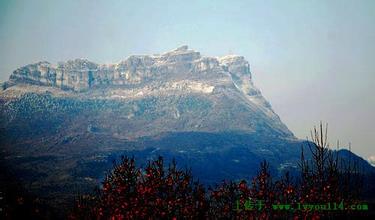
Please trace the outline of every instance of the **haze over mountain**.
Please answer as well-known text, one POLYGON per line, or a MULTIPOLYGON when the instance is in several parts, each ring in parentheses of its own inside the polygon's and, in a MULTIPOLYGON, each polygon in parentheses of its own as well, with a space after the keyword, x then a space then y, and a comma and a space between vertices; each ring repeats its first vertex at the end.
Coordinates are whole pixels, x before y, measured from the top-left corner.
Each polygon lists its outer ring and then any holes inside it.
MULTIPOLYGON (((303 142, 297 139, 272 109, 270 105, 253 83, 249 64, 242 56, 232 55, 221 57, 205 57, 185 45, 174 50, 158 55, 131 56, 125 60, 116 64, 97 64, 84 59, 78 59, 60 63, 56 65, 44 61, 22 67, 14 71, 9 80, 3 84, 3 90, 0 94, 0 132, 1 158, 3 165, 14 169, 24 183, 34 192, 55 198, 56 192, 68 198, 75 194, 71 190, 83 189, 97 184, 111 165, 112 160, 122 154, 135 155, 142 163, 161 154, 168 159, 176 158, 180 165, 192 167, 193 174, 202 181, 209 184, 225 179, 236 179, 252 177, 261 160, 265 159, 270 162, 272 171, 280 174, 283 170, 296 168, 303 142)), ((367 170, 373 169, 366 161, 357 158, 367 170)))
MULTIPOLYGON (((248 62, 241 56, 232 55, 219 58, 209 57, 202 57, 199 52, 189 50, 187 46, 183 46, 174 50, 161 55, 147 56, 132 56, 118 64, 104 65, 99 65, 84 59, 78 59, 55 65, 44 62, 28 65, 13 72, 6 86, 11 87, 4 91, 3 96, 12 97, 18 97, 30 91, 41 93, 48 91, 55 97, 76 97, 89 100, 109 100, 122 101, 152 99, 169 100, 172 104, 159 106, 150 112, 158 120, 162 118, 164 122, 149 120, 143 125, 157 129, 153 134, 151 130, 145 131, 143 127, 139 126, 135 129, 141 129, 139 136, 145 136, 166 131, 233 131, 264 132, 286 138, 294 138, 293 135, 274 112, 269 104, 253 84, 248 62), (201 100, 208 108, 196 109, 187 110, 180 104, 193 99, 201 100)), ((121 113, 127 117, 123 124, 138 120, 134 117, 140 111, 152 109, 140 109, 138 105, 133 105, 125 112, 121 113)), ((118 136, 125 138, 136 132, 120 128, 124 125, 119 123, 120 127, 110 129, 118 136)), ((113 115, 113 119, 122 120, 117 115, 113 115)))

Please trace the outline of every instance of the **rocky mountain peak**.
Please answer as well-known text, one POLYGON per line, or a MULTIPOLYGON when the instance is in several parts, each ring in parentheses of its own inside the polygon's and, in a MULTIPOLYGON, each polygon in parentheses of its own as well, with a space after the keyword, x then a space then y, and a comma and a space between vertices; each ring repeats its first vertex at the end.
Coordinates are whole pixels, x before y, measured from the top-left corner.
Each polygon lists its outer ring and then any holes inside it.
POLYGON ((170 62, 168 63, 180 62, 185 63, 192 62, 200 58, 202 58, 201 57, 200 53, 190 49, 186 45, 177 48, 171 51, 167 52, 156 58, 157 59, 161 61, 170 62))
POLYGON ((174 50, 175 51, 187 51, 188 49, 188 45, 183 45, 179 47, 174 50))
POLYGON ((157 81, 169 81, 195 78, 198 80, 209 80, 213 78, 225 78, 234 82, 238 87, 242 87, 248 93, 251 77, 249 63, 241 56, 232 55, 219 58, 213 57, 201 56, 200 52, 187 48, 189 47, 185 45, 159 55, 133 55, 122 61, 116 64, 104 65, 97 64, 86 59, 78 59, 70 60, 53 65, 45 61, 27 65, 16 70, 11 74, 10 79, 7 85, 24 84, 28 84, 41 85, 55 87, 65 90, 73 90, 79 92, 110 85, 116 86, 125 85, 140 85, 148 82, 157 81), (233 79, 227 78, 229 74, 233 79))
MULTIPOLYGON (((294 136, 280 120, 276 113, 272 110, 271 106, 252 82, 249 62, 243 56, 231 55, 220 57, 203 56, 198 52, 183 45, 175 49, 159 55, 133 55, 116 64, 104 65, 98 64, 85 59, 74 59, 54 65, 44 61, 22 67, 14 71, 5 87, 10 87, 14 85, 13 89, 5 89, 2 94, 7 97, 33 92, 43 93, 47 91, 56 96, 69 96, 73 98, 77 97, 92 100, 119 100, 123 102, 134 100, 160 100, 160 103, 170 99, 170 104, 161 104, 149 117, 159 118, 153 115, 165 115, 167 111, 176 119, 181 118, 186 108, 195 107, 188 111, 192 118, 198 115, 212 113, 212 120, 207 120, 203 125, 201 121, 187 125, 178 121, 171 121, 174 127, 181 127, 180 130, 190 130, 198 128, 203 131, 224 130, 243 130, 247 131, 262 130, 269 131, 289 137, 294 136), (21 89, 17 90, 17 85, 24 85, 21 89), (181 106, 177 100, 185 100, 181 106), (217 122, 224 120, 223 124, 217 122), (206 106, 200 110, 200 106, 206 106)), ((131 118, 135 112, 129 111, 129 115, 125 116, 131 118)))

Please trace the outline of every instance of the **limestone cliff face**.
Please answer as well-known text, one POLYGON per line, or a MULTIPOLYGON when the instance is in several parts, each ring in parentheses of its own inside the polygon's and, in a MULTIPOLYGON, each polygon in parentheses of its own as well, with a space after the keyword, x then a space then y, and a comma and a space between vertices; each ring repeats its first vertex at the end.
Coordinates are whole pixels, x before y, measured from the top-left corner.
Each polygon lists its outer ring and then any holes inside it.
MULTIPOLYGON (((6 85, 7 89, 0 93, 0 98, 22 99, 23 94, 30 93, 42 95, 48 93, 58 98, 67 97, 77 100, 100 100, 119 101, 124 105, 133 107, 110 117, 117 118, 125 118, 130 121, 119 123, 117 127, 113 123, 106 126, 111 129, 111 134, 120 134, 125 137, 130 134, 134 136, 142 136, 153 135, 162 131, 197 131, 208 132, 231 131, 240 131, 277 136, 294 137, 253 83, 249 64, 243 56, 231 55, 220 57, 209 57, 203 56, 198 52, 190 49, 185 45, 174 50, 158 55, 146 55, 130 56, 125 60, 115 64, 100 65, 83 59, 76 59, 54 65, 47 62, 40 62, 22 67, 14 71, 6 85), (131 130, 122 127, 130 123, 135 123, 131 130), (142 115, 137 120, 136 115, 142 115), (145 130, 146 125, 151 129, 145 130)), ((102 118, 106 119, 109 115, 102 115, 102 118)), ((105 120, 102 124, 107 124, 105 120)))
POLYGON ((266 159, 276 168, 282 170, 299 160, 301 142, 294 137, 253 83, 249 64, 243 56, 232 55, 221 57, 211 57, 203 56, 198 52, 183 46, 174 50, 158 55, 131 56, 119 63, 103 65, 80 59, 54 64, 43 62, 28 65, 15 70, 0 91, 0 152, 7 157, 6 163, 11 164, 25 176, 25 183, 36 191, 48 194, 48 198, 56 198, 59 192, 64 198, 75 187, 101 181, 102 175, 112 164, 113 159, 120 155, 135 155, 141 164, 154 157, 161 155, 168 159, 175 158, 181 166, 191 167, 197 178, 202 179, 209 184, 226 179, 240 179, 249 177, 262 160, 266 159))
POLYGON ((182 46, 172 51, 159 55, 149 56, 145 55, 137 56, 131 56, 119 63, 107 65, 100 65, 84 59, 76 59, 54 65, 47 62, 40 62, 22 67, 14 71, 10 78, 10 84, 24 83, 28 84, 43 85, 55 87, 67 90, 72 90, 80 92, 89 90, 91 88, 109 85, 140 85, 152 81, 194 78, 200 77, 209 79, 211 77, 216 78, 221 78, 231 76, 234 83, 247 94, 254 94, 258 92, 252 85, 249 64, 242 56, 226 56, 221 58, 209 57, 202 57, 199 52, 190 49, 186 46, 182 46))

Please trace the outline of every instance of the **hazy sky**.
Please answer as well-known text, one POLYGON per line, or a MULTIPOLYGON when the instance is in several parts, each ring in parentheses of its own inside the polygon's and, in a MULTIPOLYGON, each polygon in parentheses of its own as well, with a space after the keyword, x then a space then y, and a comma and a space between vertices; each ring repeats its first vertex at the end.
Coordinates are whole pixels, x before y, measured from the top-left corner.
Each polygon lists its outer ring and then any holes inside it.
POLYGON ((351 141, 353 150, 366 158, 375 154, 374 138, 375 134, 375 99, 373 90, 375 86, 375 1, 341 0, 307 1, 248 1, 206 1, 202 0, 176 1, 94 1, 51 1, 32 1, 0 0, 0 80, 5 81, 16 67, 43 60, 54 62, 81 57, 102 63, 110 63, 117 62, 132 54, 151 54, 164 52, 185 44, 205 55, 212 56, 219 56, 231 53, 242 55, 250 62, 255 84, 259 87, 281 118, 297 137, 303 138, 308 135, 311 128, 321 120, 329 123, 329 134, 333 144, 337 139, 346 144, 351 141))

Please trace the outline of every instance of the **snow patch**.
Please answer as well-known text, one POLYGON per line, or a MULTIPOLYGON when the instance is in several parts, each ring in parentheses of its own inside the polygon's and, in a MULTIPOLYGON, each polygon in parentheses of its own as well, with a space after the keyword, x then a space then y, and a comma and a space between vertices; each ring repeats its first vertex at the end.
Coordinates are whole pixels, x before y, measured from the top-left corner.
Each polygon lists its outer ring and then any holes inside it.
POLYGON ((373 166, 375 167, 375 155, 371 155, 373 156, 368 157, 367 161, 373 166))

